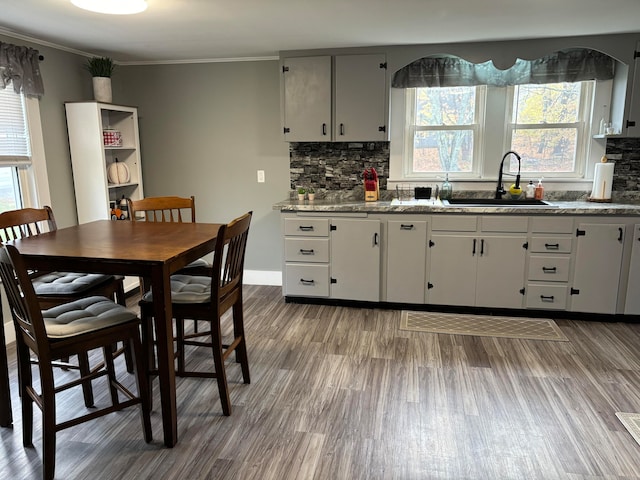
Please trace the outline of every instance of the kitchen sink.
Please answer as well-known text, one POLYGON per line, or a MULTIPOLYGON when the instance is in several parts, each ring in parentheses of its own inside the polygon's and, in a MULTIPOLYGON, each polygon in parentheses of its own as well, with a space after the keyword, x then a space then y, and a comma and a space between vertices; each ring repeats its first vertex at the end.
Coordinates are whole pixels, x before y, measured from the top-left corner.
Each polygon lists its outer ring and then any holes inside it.
POLYGON ((516 207, 526 207, 524 208, 540 207, 555 208, 557 206, 543 200, 533 199, 498 199, 476 198, 454 198, 447 200, 442 200, 443 206, 458 207, 482 207, 493 206, 516 207))

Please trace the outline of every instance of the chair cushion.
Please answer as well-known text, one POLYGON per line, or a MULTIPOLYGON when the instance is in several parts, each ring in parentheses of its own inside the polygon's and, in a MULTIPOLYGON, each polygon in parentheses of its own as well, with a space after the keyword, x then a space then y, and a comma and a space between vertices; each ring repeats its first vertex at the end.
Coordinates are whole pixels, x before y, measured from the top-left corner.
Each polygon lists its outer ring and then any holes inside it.
POLYGON ((122 306, 105 297, 97 296, 91 296, 67 303, 42 311, 48 337, 60 339, 97 330, 138 319, 136 315, 122 306))
MULTIPOLYGON (((191 275, 174 274, 170 278, 172 303, 205 303, 210 301, 211 295, 211 277, 191 275)), ((151 290, 142 296, 142 301, 150 303, 153 299, 151 290)))
POLYGON ((77 273, 73 272, 52 272, 34 278, 32 282, 36 295, 77 295, 105 282, 109 281, 113 279, 113 275, 77 273))
POLYGON ((185 269, 193 267, 209 267, 210 265, 205 259, 201 258, 192 262, 184 267, 185 269))

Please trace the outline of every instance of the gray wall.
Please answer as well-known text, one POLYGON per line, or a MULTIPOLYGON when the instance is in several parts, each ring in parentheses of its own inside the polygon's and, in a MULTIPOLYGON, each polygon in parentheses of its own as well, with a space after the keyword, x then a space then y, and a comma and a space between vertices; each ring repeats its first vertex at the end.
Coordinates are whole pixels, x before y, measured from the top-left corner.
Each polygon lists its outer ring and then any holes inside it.
POLYGON ((120 67, 114 77, 114 103, 138 106, 145 196, 172 195, 186 196, 195 195, 198 221, 226 222, 249 210, 254 211, 245 267, 251 270, 281 271, 280 213, 273 210, 272 205, 286 198, 289 191, 289 164, 288 144, 282 140, 280 129, 279 71, 277 61, 211 63, 120 67), (266 183, 257 183, 257 169, 265 170, 266 183))

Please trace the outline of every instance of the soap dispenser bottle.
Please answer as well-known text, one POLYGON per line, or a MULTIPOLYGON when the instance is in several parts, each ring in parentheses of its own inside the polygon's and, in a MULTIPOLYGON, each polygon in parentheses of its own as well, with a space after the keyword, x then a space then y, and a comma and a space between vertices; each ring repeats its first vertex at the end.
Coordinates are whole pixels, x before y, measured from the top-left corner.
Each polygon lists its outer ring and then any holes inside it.
POLYGON ((535 185, 534 185, 532 180, 530 180, 526 188, 525 193, 525 198, 529 199, 533 199, 535 196, 535 185))
POLYGON ((538 200, 542 200, 544 197, 544 187, 542 184, 542 179, 539 179, 538 183, 535 189, 534 198, 538 200))
POLYGON ((448 172, 447 172, 445 177, 445 181, 443 182, 442 187, 440 193, 440 198, 443 200, 447 200, 451 199, 452 195, 452 186, 449 180, 448 176, 448 172))

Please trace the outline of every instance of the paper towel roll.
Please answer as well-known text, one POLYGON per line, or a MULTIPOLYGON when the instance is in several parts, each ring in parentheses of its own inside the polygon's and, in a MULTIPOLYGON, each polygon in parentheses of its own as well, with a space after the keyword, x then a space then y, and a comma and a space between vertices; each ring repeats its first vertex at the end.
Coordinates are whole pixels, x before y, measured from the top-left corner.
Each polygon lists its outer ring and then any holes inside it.
POLYGON ((595 165, 594 177, 591 198, 601 200, 606 200, 611 199, 612 186, 614 169, 614 162, 608 162, 606 163, 599 163, 595 165))

